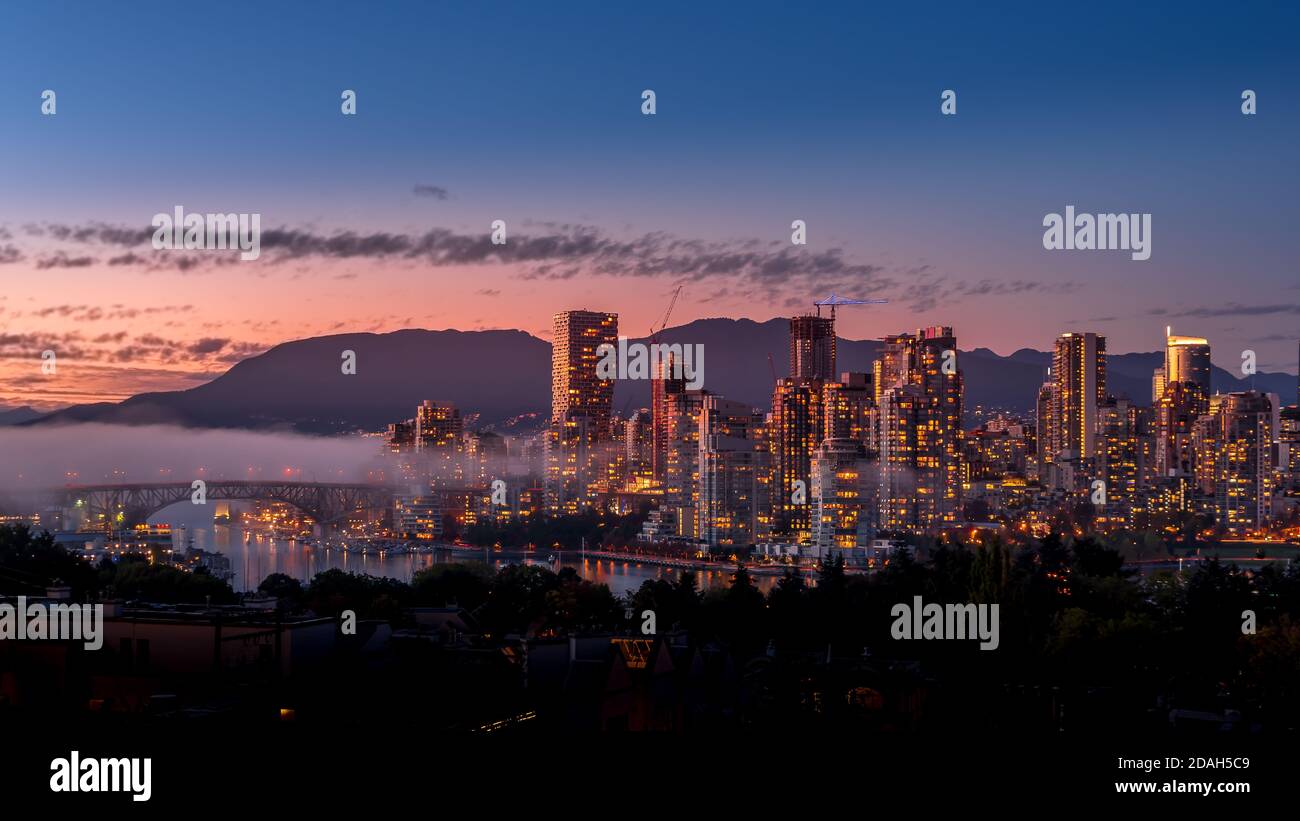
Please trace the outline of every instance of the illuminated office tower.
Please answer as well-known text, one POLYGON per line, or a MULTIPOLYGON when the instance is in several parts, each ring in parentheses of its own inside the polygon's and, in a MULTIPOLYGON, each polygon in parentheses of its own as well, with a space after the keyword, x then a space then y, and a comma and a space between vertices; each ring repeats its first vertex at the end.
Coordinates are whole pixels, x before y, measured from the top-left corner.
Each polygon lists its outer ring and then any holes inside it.
POLYGON ((1220 404, 1216 415, 1217 451, 1214 493, 1216 519, 1232 535, 1245 535, 1261 527, 1270 516, 1272 497, 1272 467, 1271 460, 1273 411, 1269 397, 1256 391, 1227 394, 1220 404))
POLYGON ((817 557, 830 560, 846 551, 868 548, 876 534, 879 472, 877 461, 869 456, 861 440, 849 438, 827 438, 818 448, 811 462, 812 542, 817 548, 817 557))
POLYGON ((1106 400, 1105 337, 1092 333, 1063 333, 1056 340, 1052 370, 1055 376, 1054 442, 1058 452, 1068 450, 1075 458, 1088 458, 1094 456, 1097 406, 1106 400))
POLYGON ((560 312, 554 316, 552 350, 552 419, 546 438, 545 494, 547 507, 552 513, 574 513, 593 504, 598 494, 609 489, 609 460, 613 442, 611 421, 612 415, 613 380, 599 378, 597 374, 598 350, 604 344, 617 346, 617 314, 581 310, 560 312))
POLYGON ((1176 382, 1169 385, 1154 405, 1153 410, 1156 441, 1156 473, 1163 477, 1185 476, 1190 477, 1195 475, 1196 452, 1192 440, 1193 428, 1198 418, 1208 413, 1209 403, 1199 384, 1192 382, 1176 382))
POLYGON ((1138 504, 1142 491, 1154 477, 1154 440, 1149 431, 1149 412, 1128 400, 1112 398, 1098 405, 1094 479, 1104 481, 1105 501, 1097 511, 1098 524, 1132 526, 1134 507, 1138 504))
POLYGON ((784 378, 778 380, 774 390, 771 419, 768 432, 772 463, 772 517, 774 532, 790 536, 800 536, 808 532, 810 520, 808 497, 812 454, 821 442, 825 423, 822 403, 823 385, 821 380, 801 378, 784 378))
POLYGON ((746 546, 754 543, 762 531, 761 513, 766 485, 761 479, 767 467, 768 455, 764 441, 764 416, 749 406, 715 396, 705 396, 699 415, 698 537, 712 546, 746 546))
POLYGON ((670 356, 652 364, 651 394, 652 438, 651 462, 652 476, 661 483, 665 478, 668 464, 669 418, 678 396, 686 391, 686 381, 683 374, 674 375, 674 358, 670 356))
POLYGON ((791 378, 804 378, 830 380, 834 378, 836 359, 836 339, 833 318, 807 315, 790 318, 789 330, 789 362, 791 378))
POLYGON ((878 452, 875 425, 875 397, 872 373, 841 373, 839 381, 826 382, 823 387, 823 403, 825 419, 823 438, 846 438, 858 440, 872 453, 878 452))
POLYGON ((951 327, 937 326, 885 338, 885 348, 876 364, 877 388, 880 398, 877 412, 880 461, 880 527, 892 530, 924 531, 958 521, 961 515, 963 434, 962 427, 963 375, 957 364, 957 346, 951 327))
POLYGON ((1206 397, 1211 396, 1211 350, 1207 339, 1197 337, 1167 335, 1165 371, 1167 384, 1192 382, 1199 386, 1206 397))

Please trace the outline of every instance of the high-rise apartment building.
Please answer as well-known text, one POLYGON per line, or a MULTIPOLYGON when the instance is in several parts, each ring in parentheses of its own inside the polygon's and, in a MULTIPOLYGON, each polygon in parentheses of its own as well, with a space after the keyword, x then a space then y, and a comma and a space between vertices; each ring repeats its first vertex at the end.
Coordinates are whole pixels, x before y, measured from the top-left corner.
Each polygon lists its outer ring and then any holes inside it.
POLYGON ((635 411, 624 423, 623 442, 628 483, 630 488, 642 488, 649 485, 653 479, 653 444, 652 411, 646 407, 635 411))
POLYGON ((575 310, 554 315, 552 349, 552 419, 546 438, 545 494, 547 507, 553 513, 575 513, 593 503, 598 493, 610 489, 610 462, 613 455, 612 416, 613 380, 598 378, 599 348, 604 345, 618 346, 618 314, 575 310))
POLYGON ((807 535, 810 521, 808 497, 812 454, 821 442, 824 429, 823 384, 820 379, 800 378, 784 378, 778 380, 773 393, 771 420, 767 428, 772 462, 772 515, 774 532, 789 536, 807 535))
POLYGON ((764 475, 769 468, 763 414, 746 405, 714 396, 705 396, 699 413, 698 436, 698 537, 712 546, 745 546, 754 543, 764 532, 762 512, 767 503, 764 475))
POLYGON ((1097 413, 1097 406, 1107 399, 1106 382, 1105 337, 1092 333, 1063 333, 1056 340, 1052 369, 1055 389, 1053 423, 1055 427, 1053 438, 1057 453, 1068 450, 1074 458, 1088 458, 1094 456, 1097 413))
POLYGON ((1169 385, 1152 408, 1156 440, 1156 473, 1162 477, 1195 476, 1196 453, 1192 439, 1193 428, 1197 419, 1208 412, 1209 403, 1199 384, 1192 382, 1176 382, 1169 385))
POLYGON ((584 417, 593 421, 595 431, 607 439, 612 410, 614 380, 597 378, 598 348, 605 344, 618 346, 618 314, 581 310, 558 312, 553 319, 552 362, 552 423, 568 418, 584 417))
POLYGON ((833 318, 810 315, 791 317, 789 336, 789 362, 791 378, 803 378, 829 380, 834 379, 836 360, 836 339, 833 318))
POLYGON ((1104 500, 1097 511, 1098 524, 1127 527, 1132 525, 1134 509, 1139 503, 1142 492, 1154 476, 1154 439, 1149 430, 1149 411, 1125 399, 1110 399, 1098 405, 1094 479, 1104 482, 1104 500))
POLYGON ((652 365, 653 371, 651 381, 651 469, 653 477, 661 483, 665 478, 668 464, 669 418, 678 401, 677 397, 686 391, 686 381, 683 375, 673 376, 674 361, 671 355, 652 365))
POLYGON ((880 527, 892 530, 925 531, 960 520, 962 497, 962 437, 963 375, 957 364, 957 345, 950 327, 936 326, 919 330, 914 334, 902 334, 886 337, 884 350, 876 364, 880 466, 880 527))
POLYGON ((861 441, 853 438, 826 438, 818 448, 811 462, 812 532, 811 537, 819 558, 829 559, 848 551, 868 548, 876 533, 878 500, 877 489, 879 478, 878 461, 870 457, 861 441))
POLYGON ((1217 445, 1214 476, 1215 513, 1218 523, 1234 535, 1245 535, 1261 527, 1271 514, 1272 490, 1272 474, 1273 408, 1269 397, 1256 391, 1227 394, 1218 407, 1215 422, 1217 445))
POLYGON ((670 400, 666 404, 665 426, 666 432, 666 461, 663 482, 663 506, 672 518, 678 536, 698 538, 698 518, 697 509, 699 486, 700 414, 709 392, 702 389, 689 389, 680 393, 670 394, 670 400))
POLYGON ((841 373, 839 381, 827 381, 823 387, 824 427, 823 438, 848 438, 860 441, 872 455, 877 452, 875 421, 875 396, 872 373, 841 373))
POLYGON ((1055 437, 1060 428, 1055 421, 1056 404, 1055 391, 1055 383, 1051 380, 1049 372, 1049 377, 1039 390, 1036 405, 1036 474, 1045 485, 1049 474, 1048 468, 1059 449, 1059 443, 1055 437))

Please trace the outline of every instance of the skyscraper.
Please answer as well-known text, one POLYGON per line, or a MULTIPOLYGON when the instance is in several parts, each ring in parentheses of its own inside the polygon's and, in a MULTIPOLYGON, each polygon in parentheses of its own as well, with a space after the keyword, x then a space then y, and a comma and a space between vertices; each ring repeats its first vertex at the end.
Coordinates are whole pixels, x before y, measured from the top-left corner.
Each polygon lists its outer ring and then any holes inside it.
POLYGON ((545 494, 547 507, 554 513, 574 513, 591 504, 598 490, 609 490, 608 468, 613 444, 611 421, 612 413, 613 381, 597 376, 598 350, 602 344, 617 345, 617 314, 576 310, 554 315, 552 350, 552 420, 546 438, 545 494))
POLYGON ((768 468, 768 453, 764 440, 763 415, 747 405, 713 396, 705 396, 699 415, 699 465, 698 536, 710 545, 743 546, 754 543, 761 534, 767 483, 763 481, 763 474, 768 468))
POLYGON ((1167 384, 1192 382, 1199 385, 1205 397, 1211 395, 1211 350, 1207 339, 1196 337, 1167 335, 1165 372, 1167 384))
POLYGON ((1218 523, 1234 535, 1245 535, 1263 525, 1271 513, 1272 491, 1271 449, 1273 437, 1273 407, 1267 395, 1254 391, 1227 394, 1219 405, 1215 421, 1217 448, 1214 476, 1215 511, 1218 523))
POLYGON ((666 407, 665 425, 666 435, 666 455, 663 481, 663 505, 672 514, 678 536, 698 537, 698 520, 697 511, 698 491, 700 412, 709 393, 702 389, 689 389, 680 393, 670 394, 666 407))
POLYGON ((650 409, 643 408, 634 411, 624 424, 624 442, 626 471, 631 487, 639 487, 649 484, 653 476, 653 440, 652 417, 650 409))
POLYGON ((827 381, 823 387, 823 404, 825 411, 823 438, 849 438, 857 440, 866 446, 869 453, 878 452, 874 419, 875 399, 872 373, 841 373, 839 381, 827 381))
POLYGON ((1176 382, 1170 384, 1153 407, 1156 439, 1156 472, 1162 477, 1185 476, 1190 477, 1195 475, 1195 450, 1192 440, 1193 428, 1197 419, 1208 412, 1208 398, 1197 383, 1176 382))
POLYGON ((676 405, 678 396, 687 390, 684 376, 673 377, 673 360, 672 355, 652 365, 653 371, 651 381, 651 466, 653 477, 662 482, 666 476, 669 434, 668 427, 670 414, 676 405))
POLYGON ((1063 333, 1056 340, 1052 369, 1055 388, 1053 422, 1056 428, 1052 439, 1058 453, 1067 449, 1076 458, 1088 458, 1094 456, 1097 412, 1097 406, 1106 400, 1105 337, 1092 333, 1063 333))
POLYGON ((1041 481, 1045 483, 1049 473, 1048 467, 1059 449, 1059 443, 1054 439, 1059 429, 1055 422, 1056 401, 1055 396, 1055 383, 1050 377, 1050 368, 1048 378, 1039 390, 1036 405, 1036 472, 1041 481))
POLYGON ((833 318, 807 315, 790 318, 789 361, 791 377, 830 380, 835 377, 836 351, 836 341, 833 318))
POLYGON ((776 532, 788 535, 807 534, 809 526, 808 494, 812 454, 821 442, 824 425, 822 380, 805 378, 784 378, 778 380, 773 393, 771 421, 768 430, 772 464, 772 515, 776 532))
POLYGON ((915 335, 903 334, 885 337, 885 348, 876 364, 877 389, 881 397, 877 412, 880 455, 880 526, 886 529, 924 531, 960 520, 962 489, 962 438, 963 374, 957 366, 957 346, 951 327, 936 326, 918 330, 915 335))
POLYGON ((1126 399, 1110 398, 1098 406, 1097 430, 1095 450, 1096 468, 1094 476, 1104 482, 1105 500, 1098 511, 1098 523, 1125 526, 1132 526, 1134 507, 1138 502, 1140 493, 1153 475, 1154 440, 1149 431, 1149 412, 1126 399))
POLYGON ((553 321, 552 362, 552 423, 569 418, 584 417, 592 420, 597 434, 608 438, 610 418, 612 413, 613 381, 597 377, 598 348, 603 344, 618 346, 618 315, 613 313, 574 310, 557 313, 553 321))
POLYGON ((875 536, 878 510, 877 488, 879 474, 877 461, 870 457, 860 440, 849 438, 826 438, 817 449, 811 463, 812 531, 811 538, 819 558, 828 559, 855 549, 866 550, 875 536))

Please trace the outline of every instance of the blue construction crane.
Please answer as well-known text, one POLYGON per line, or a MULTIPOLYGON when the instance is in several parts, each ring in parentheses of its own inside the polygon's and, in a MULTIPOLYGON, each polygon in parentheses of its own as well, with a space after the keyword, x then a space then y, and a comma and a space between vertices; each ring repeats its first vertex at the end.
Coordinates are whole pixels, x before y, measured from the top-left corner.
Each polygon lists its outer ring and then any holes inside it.
POLYGON ((814 302, 817 312, 817 316, 821 316, 821 306, 829 306, 831 311, 830 318, 834 320, 836 306, 843 305, 882 304, 887 304, 889 300, 879 299, 856 299, 841 297, 832 292, 827 299, 814 302))

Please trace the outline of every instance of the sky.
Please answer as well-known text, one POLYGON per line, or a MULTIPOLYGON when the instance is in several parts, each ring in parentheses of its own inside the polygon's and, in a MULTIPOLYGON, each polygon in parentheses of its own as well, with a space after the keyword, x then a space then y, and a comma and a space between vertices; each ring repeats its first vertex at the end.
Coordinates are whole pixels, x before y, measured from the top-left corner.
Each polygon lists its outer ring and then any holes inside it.
POLYGON ((645 336, 682 285, 670 325, 716 315, 764 320, 803 311, 830 292, 890 302, 840 312, 840 335, 863 339, 934 324, 953 325, 961 348, 1046 349, 1062 330, 1102 332, 1112 352, 1159 350, 1164 330, 1209 337, 1217 364, 1236 368, 1244 349, 1256 350, 1260 370, 1296 372, 1300 285, 1294 248, 1300 126, 1300 10, 1248 2, 1217 10, 1178 4, 950 4, 737 4, 489 3, 133 4, 131 13, 89 2, 0 4, 0 405, 48 407, 196 386, 276 343, 319 334, 408 328, 518 328, 549 340, 552 314, 573 307, 617 312, 624 335, 645 336), (148 242, 153 214, 186 211, 260 214, 263 252, 255 262, 221 251, 155 251, 148 242), (1070 205, 1085 213, 1151 213, 1152 257, 1138 262, 1122 251, 1045 251, 1042 219, 1070 205), (342 90, 357 92, 356 115, 340 113, 342 90), (957 92, 957 115, 940 113, 943 90, 957 92), (1241 114, 1242 90, 1256 92, 1258 114, 1241 114), (506 221, 506 245, 490 244, 492 221, 506 221), (791 244, 792 221, 807 223, 807 245, 791 244), (56 114, 41 114, 43 90, 56 91, 56 114), (656 114, 642 114, 643 90, 656 92, 656 114), (44 350, 57 352, 56 373, 41 373, 44 350))

